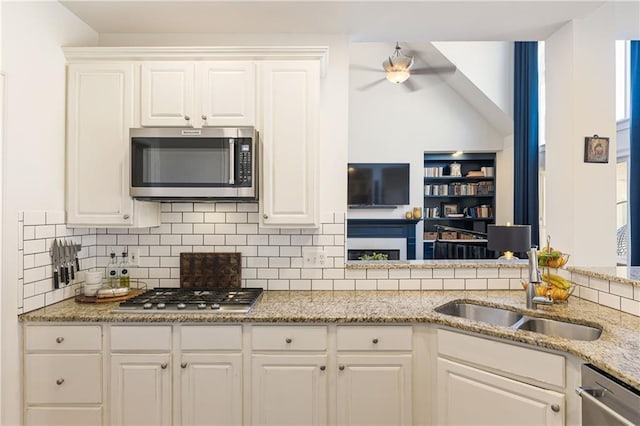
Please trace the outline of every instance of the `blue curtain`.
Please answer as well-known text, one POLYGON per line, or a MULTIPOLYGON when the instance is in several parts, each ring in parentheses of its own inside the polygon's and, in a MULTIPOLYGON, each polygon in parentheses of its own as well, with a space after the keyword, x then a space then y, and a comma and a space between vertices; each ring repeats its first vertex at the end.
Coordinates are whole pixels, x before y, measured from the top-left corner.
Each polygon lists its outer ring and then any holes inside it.
POLYGON ((514 71, 514 224, 527 224, 531 226, 531 245, 539 245, 539 197, 538 172, 538 42, 515 42, 514 71))
POLYGON ((629 219, 630 237, 630 252, 631 256, 630 261, 630 266, 640 266, 640 41, 631 41, 631 51, 630 56, 631 62, 630 103, 631 107, 630 116, 630 144, 629 173, 629 197, 630 215, 629 219))

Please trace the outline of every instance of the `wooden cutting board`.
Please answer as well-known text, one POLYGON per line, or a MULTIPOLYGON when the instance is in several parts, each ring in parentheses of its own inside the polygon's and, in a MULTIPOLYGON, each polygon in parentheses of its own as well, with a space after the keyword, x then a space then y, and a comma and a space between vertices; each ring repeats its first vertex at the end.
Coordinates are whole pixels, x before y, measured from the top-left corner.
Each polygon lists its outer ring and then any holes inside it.
POLYGON ((241 287, 241 253, 180 253, 180 287, 185 288, 237 288, 241 287))

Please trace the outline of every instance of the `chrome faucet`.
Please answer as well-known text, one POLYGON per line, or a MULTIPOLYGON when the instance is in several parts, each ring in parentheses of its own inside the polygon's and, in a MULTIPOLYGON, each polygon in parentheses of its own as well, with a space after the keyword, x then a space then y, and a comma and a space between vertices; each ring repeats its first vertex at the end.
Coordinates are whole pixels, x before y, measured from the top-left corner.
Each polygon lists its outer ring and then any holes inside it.
POLYGON ((541 283, 540 272, 538 268, 537 246, 530 247, 528 263, 529 269, 529 280, 526 290, 526 307, 529 309, 537 309, 537 305, 541 304, 544 305, 552 305, 553 301, 551 298, 542 296, 536 296, 536 284, 541 283))

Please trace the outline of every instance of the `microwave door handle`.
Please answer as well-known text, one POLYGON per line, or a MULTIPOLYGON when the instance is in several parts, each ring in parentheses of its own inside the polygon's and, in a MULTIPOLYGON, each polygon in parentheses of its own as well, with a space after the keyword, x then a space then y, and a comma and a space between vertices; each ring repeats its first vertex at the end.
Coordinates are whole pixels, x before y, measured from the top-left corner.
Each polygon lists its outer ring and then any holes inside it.
POLYGON ((234 139, 230 139, 228 140, 229 144, 229 184, 231 185, 235 184, 235 141, 234 139))

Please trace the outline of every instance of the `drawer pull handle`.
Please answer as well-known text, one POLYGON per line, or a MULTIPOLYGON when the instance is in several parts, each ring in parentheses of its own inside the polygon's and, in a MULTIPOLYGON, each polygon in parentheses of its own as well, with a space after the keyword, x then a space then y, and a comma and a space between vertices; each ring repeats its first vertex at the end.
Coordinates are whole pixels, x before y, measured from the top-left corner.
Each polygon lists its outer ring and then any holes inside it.
POLYGON ((324 365, 320 366, 320 370, 323 371, 327 370, 326 369, 326 367, 327 366, 324 365))
POLYGON ((552 404, 551 406, 551 410, 556 413, 560 411, 560 406, 557 404, 552 404))
POLYGON ((185 114, 184 118, 186 121, 190 121, 190 116, 186 115, 185 114))
POLYGON ((183 369, 187 367, 188 365, 188 363, 186 362, 182 362, 181 364, 181 368, 183 368, 183 369))
POLYGON ((62 385, 63 384, 65 380, 62 378, 60 378, 56 380, 56 384, 58 385, 62 385))
POLYGON ((344 365, 339 365, 339 367, 338 367, 340 371, 342 371, 346 368, 345 367, 344 365))
POLYGON ((291 338, 287 338, 286 337, 285 342, 288 344, 292 343, 292 339, 291 338))
POLYGON ((378 338, 374 338, 372 341, 373 344, 377 344, 379 342, 378 338))
POLYGON ((207 120, 207 115, 203 114, 202 113, 201 118, 204 122, 205 121, 207 120))
POLYGON ((64 337, 57 337, 56 340, 57 343, 62 343, 64 341, 64 337))
POLYGON ((163 363, 160 365, 161 369, 166 369, 168 365, 167 363, 163 363))

